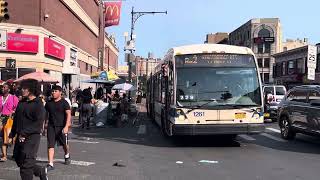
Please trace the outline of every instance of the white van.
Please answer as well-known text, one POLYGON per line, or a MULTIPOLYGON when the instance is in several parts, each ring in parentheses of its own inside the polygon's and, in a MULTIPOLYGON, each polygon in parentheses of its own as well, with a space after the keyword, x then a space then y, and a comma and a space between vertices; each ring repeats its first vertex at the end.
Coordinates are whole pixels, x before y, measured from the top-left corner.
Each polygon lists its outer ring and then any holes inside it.
POLYGON ((267 99, 269 103, 278 104, 279 104, 284 97, 287 91, 285 87, 286 86, 278 85, 264 85, 263 88, 263 92, 264 96, 269 95, 271 95, 272 96, 267 98, 267 99))
POLYGON ((264 85, 263 87, 264 103, 264 107, 265 107, 264 111, 264 115, 265 119, 271 119, 274 121, 276 120, 277 116, 278 106, 282 99, 284 98, 287 91, 285 87, 286 86, 278 85, 264 85))

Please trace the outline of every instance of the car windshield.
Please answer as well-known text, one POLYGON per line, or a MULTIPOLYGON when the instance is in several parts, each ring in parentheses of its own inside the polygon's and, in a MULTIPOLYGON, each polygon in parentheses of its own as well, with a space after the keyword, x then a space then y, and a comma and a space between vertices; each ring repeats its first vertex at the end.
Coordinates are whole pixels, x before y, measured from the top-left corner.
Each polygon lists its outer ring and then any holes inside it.
POLYGON ((273 87, 268 86, 270 87, 265 87, 264 90, 265 95, 266 94, 270 94, 274 95, 274 87, 272 86, 273 87))
POLYGON ((286 92, 284 87, 276 87, 276 95, 285 95, 286 92))
POLYGON ((200 106, 204 104, 208 107, 227 105, 233 105, 254 106, 261 105, 260 87, 258 82, 257 73, 255 68, 243 68, 239 67, 231 68, 198 67, 194 68, 177 68, 177 104, 180 106, 200 106), (208 101, 212 101, 212 103, 207 103, 208 101))

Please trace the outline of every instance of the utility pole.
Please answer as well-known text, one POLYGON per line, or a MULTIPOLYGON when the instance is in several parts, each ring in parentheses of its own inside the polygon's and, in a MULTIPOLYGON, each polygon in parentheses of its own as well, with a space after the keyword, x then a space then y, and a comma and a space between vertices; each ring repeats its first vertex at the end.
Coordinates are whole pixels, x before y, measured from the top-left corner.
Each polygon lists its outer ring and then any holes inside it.
MULTIPOLYGON (((158 12, 154 11, 144 11, 138 12, 140 11, 134 11, 134 7, 132 7, 131 16, 131 26, 130 41, 125 43, 129 44, 130 48, 125 47, 125 51, 128 50, 129 50, 131 54, 134 54, 135 49, 134 46, 134 34, 135 24, 140 17, 149 14, 167 14, 167 11, 158 12)), ((131 84, 132 82, 132 63, 129 59, 128 61, 128 80, 131 84)), ((130 99, 131 96, 130 91, 128 95, 129 99, 130 99)), ((138 76, 137 79, 138 81, 138 76)))

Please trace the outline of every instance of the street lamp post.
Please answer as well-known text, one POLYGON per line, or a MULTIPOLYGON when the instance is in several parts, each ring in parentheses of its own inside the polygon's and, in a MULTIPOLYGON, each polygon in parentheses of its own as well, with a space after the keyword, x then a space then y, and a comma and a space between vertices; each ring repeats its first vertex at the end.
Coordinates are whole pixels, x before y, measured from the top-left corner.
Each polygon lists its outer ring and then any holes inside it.
MULTIPOLYGON (((133 32, 135 28, 135 24, 140 17, 149 14, 167 14, 167 11, 158 12, 154 11, 142 11, 140 12, 134 11, 134 7, 132 7, 131 16, 131 26, 130 41, 129 45, 133 45, 134 41, 133 32)), ((132 80, 132 63, 129 59, 128 64, 128 80, 131 84, 132 80)), ((125 47, 125 51, 128 50, 129 50, 131 54, 133 54, 135 50, 134 48, 126 49, 125 47)), ((128 96, 129 98, 131 97, 130 92, 129 92, 128 96)))

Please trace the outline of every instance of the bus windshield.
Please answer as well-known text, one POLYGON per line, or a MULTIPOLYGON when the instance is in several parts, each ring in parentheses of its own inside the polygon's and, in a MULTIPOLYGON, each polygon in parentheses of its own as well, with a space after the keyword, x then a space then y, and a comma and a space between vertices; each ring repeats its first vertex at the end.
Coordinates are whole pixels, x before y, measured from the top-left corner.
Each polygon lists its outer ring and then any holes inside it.
POLYGON ((181 107, 215 107, 232 105, 232 107, 237 106, 241 107, 246 106, 261 106, 261 95, 257 71, 255 67, 181 67, 177 69, 177 105, 181 107))

